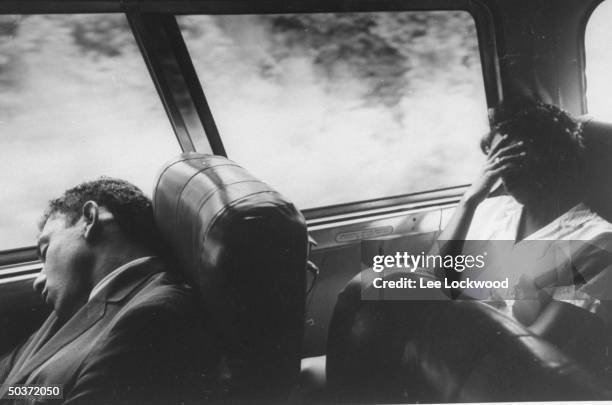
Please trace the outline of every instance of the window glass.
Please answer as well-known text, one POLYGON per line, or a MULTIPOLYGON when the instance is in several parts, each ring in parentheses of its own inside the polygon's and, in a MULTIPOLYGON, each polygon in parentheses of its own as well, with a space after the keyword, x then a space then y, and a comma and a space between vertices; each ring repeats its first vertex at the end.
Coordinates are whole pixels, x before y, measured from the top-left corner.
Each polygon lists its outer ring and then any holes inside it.
POLYGON ((597 7, 590 18, 586 28, 585 37, 586 70, 587 88, 586 94, 587 98, 588 113, 598 119, 612 121, 612 110, 610 100, 610 94, 612 94, 612 82, 610 79, 610 72, 612 69, 612 54, 610 46, 612 39, 612 24, 610 24, 612 17, 612 2, 605 1, 597 7))
POLYGON ((60 15, 0 16, 0 134, 2 141, 0 151, 0 250, 34 245, 37 232, 37 223, 49 199, 59 196, 67 188, 102 175, 123 178, 136 184, 150 196, 157 171, 169 159, 181 151, 124 15, 107 15, 60 15))
POLYGON ((469 183, 483 160, 478 147, 480 137, 487 129, 487 109, 475 25, 469 13, 461 11, 422 11, 330 14, 181 16, 179 23, 229 156, 288 196, 302 209, 416 192, 469 183))

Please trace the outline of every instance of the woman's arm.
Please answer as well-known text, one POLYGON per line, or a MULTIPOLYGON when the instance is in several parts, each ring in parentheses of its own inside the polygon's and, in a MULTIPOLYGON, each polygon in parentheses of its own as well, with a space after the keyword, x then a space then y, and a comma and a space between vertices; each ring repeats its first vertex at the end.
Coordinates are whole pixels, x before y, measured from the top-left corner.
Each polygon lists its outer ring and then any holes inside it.
POLYGON ((464 242, 473 218, 476 209, 481 202, 470 199, 466 199, 464 196, 456 207, 450 220, 438 237, 437 241, 432 248, 429 254, 450 255, 459 255, 462 251, 464 242))
POLYGON ((519 169, 525 154, 523 147, 523 142, 510 142, 508 135, 503 135, 488 152, 487 159, 481 173, 464 194, 448 224, 439 236, 430 253, 445 255, 459 255, 463 249, 463 245, 477 207, 487 196, 495 183, 504 173, 519 169))

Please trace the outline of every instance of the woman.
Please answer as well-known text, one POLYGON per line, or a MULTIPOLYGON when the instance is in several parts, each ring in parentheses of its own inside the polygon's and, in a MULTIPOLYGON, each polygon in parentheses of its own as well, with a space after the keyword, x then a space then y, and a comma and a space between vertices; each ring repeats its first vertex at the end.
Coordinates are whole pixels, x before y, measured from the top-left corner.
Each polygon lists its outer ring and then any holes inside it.
MULTIPOLYGON (((499 294, 496 305, 566 354, 599 373, 607 373, 611 362, 605 358, 609 346, 599 319, 590 313, 605 309, 605 293, 612 284, 608 267, 612 264, 612 226, 583 204, 583 164, 580 125, 556 107, 533 101, 523 101, 496 110, 492 120, 492 131, 483 138, 482 147, 487 157, 482 173, 464 194, 431 254, 455 256, 487 253, 486 269, 472 269, 459 272, 454 268, 443 269, 445 277, 478 278, 506 275, 514 281, 509 295, 499 294), (508 195, 486 198, 500 181, 508 195), (493 256, 493 248, 499 248, 499 254, 493 256)), ((435 286, 421 291, 417 288, 392 289, 381 294, 371 283, 372 269, 367 269, 354 278, 340 294, 330 323, 326 369, 329 384, 342 394, 361 399, 373 394, 401 392, 405 399, 439 403, 441 398, 460 398, 458 393, 469 392, 484 398, 529 398, 547 396, 546 390, 561 390, 567 379, 529 382, 530 376, 554 374, 553 369, 562 363, 563 375, 575 367, 574 363, 490 308, 479 303, 449 301, 445 291, 437 290, 432 267, 413 272, 400 266, 386 269, 384 278, 389 281, 406 279, 431 281, 435 286), (484 363, 490 375, 479 372, 484 363)), ((455 295, 469 295, 473 298, 490 291, 464 290, 455 295)))
POLYGON ((612 267, 612 225, 595 213, 582 201, 585 194, 584 180, 583 147, 580 124, 557 107, 532 100, 523 100, 495 109, 492 119, 492 131, 483 138, 481 146, 487 157, 482 173, 464 194, 448 224, 438 239, 437 249, 440 255, 456 255, 464 253, 467 247, 465 240, 509 241, 507 255, 488 257, 487 270, 482 276, 509 277, 513 288, 507 292, 492 292, 493 297, 515 298, 509 301, 498 300, 497 305, 502 306, 507 303, 506 311, 526 326, 533 324, 553 301, 569 303, 600 315, 608 324, 612 325, 612 312, 607 308, 608 286, 612 287, 612 280, 607 267, 612 267), (500 181, 508 195, 486 199, 488 194, 500 181))

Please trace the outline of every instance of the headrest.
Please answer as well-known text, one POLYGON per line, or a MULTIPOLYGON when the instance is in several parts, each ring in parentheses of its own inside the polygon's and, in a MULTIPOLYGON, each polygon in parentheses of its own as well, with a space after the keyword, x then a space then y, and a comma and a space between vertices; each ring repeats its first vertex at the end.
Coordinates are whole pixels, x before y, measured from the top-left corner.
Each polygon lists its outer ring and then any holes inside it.
POLYGON ((612 124, 604 123, 590 119, 583 122, 583 130, 582 132, 586 149, 586 166, 588 194, 586 200, 593 209, 600 215, 609 221, 612 221, 612 179, 609 174, 612 174, 612 124))
POLYGON ((210 326, 223 344, 232 378, 237 384, 261 391, 261 384, 273 384, 278 388, 298 373, 303 329, 307 232, 304 218, 294 205, 265 183, 257 179, 239 165, 223 157, 190 152, 181 155, 164 166, 159 176, 153 195, 154 212, 158 226, 170 245, 186 277, 199 289, 210 326))

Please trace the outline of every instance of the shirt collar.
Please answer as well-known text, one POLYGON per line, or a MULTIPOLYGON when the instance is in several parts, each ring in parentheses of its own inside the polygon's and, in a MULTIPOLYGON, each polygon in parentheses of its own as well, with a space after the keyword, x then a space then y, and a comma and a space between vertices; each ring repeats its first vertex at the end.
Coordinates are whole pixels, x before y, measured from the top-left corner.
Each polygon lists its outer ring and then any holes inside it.
POLYGON ((525 239, 545 239, 556 240, 563 239, 580 227, 593 219, 593 212, 584 202, 580 202, 543 227, 525 239))
POLYGON ((154 257, 155 256, 144 256, 131 261, 122 265, 108 274, 101 280, 100 280, 92 290, 89 296, 88 301, 90 301, 115 279, 121 274, 127 270, 144 262, 154 257))
MULTIPOLYGON (((566 229, 573 230, 592 220, 594 213, 584 202, 580 202, 546 225, 525 238, 525 240, 538 239, 549 239, 554 240, 562 238, 566 229)), ((509 196, 506 203, 503 207, 500 219, 506 222, 505 228, 508 233, 507 237, 515 238, 523 207, 524 206, 509 196)))
POLYGON ((563 220, 562 225, 574 226, 579 225, 590 219, 594 216, 594 212, 583 202, 581 202, 573 207, 569 210, 563 215, 561 217, 563 220))

